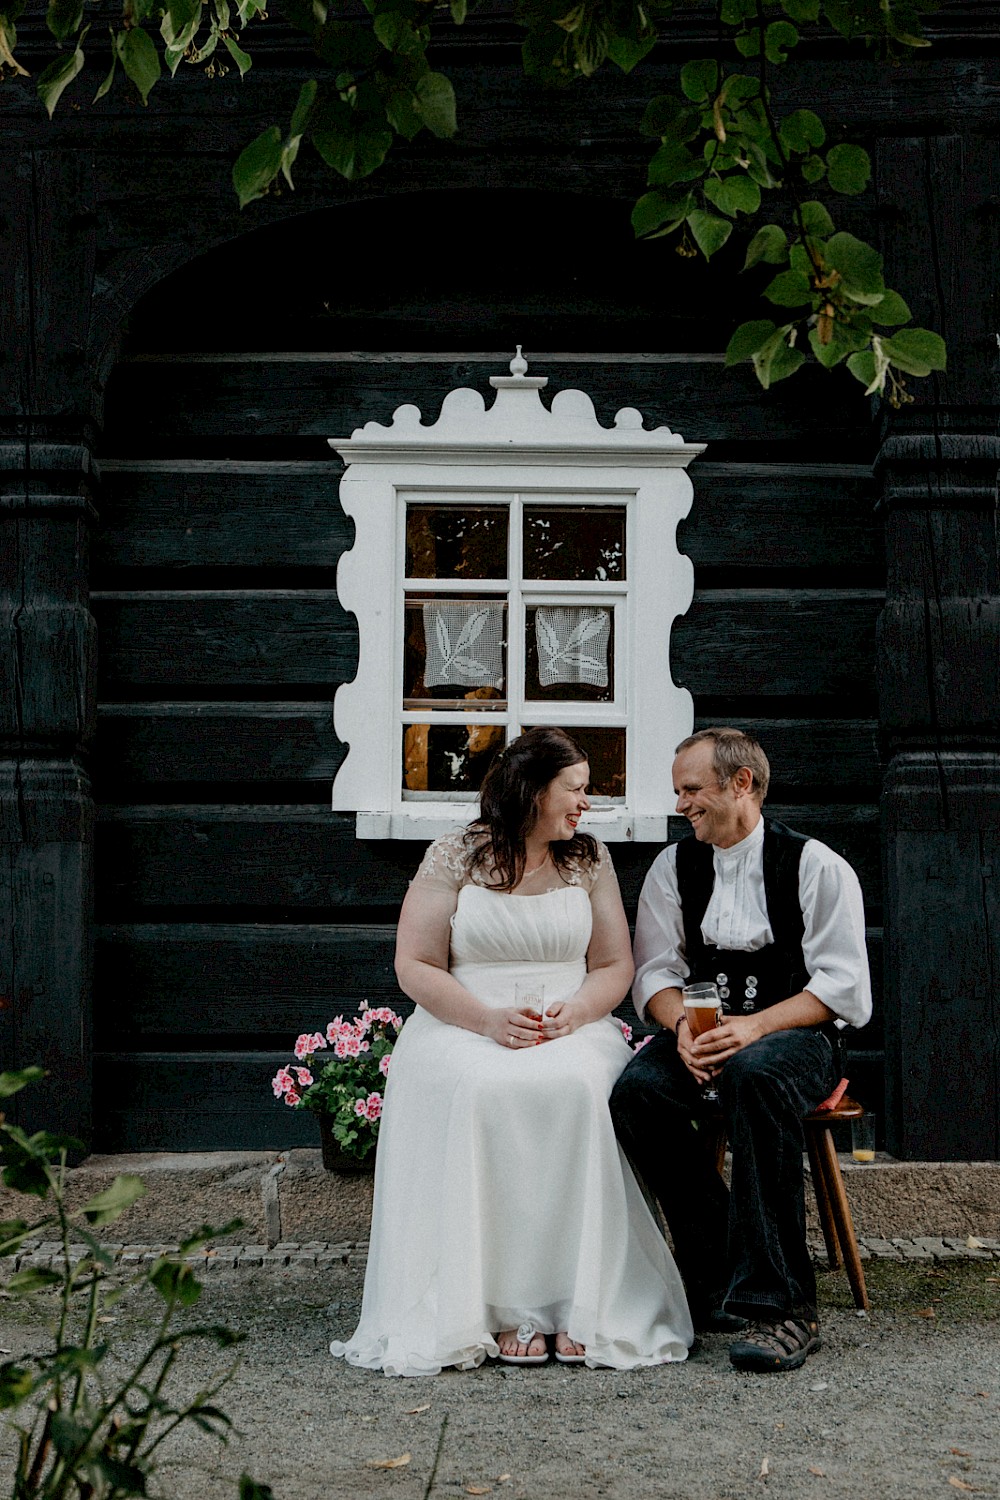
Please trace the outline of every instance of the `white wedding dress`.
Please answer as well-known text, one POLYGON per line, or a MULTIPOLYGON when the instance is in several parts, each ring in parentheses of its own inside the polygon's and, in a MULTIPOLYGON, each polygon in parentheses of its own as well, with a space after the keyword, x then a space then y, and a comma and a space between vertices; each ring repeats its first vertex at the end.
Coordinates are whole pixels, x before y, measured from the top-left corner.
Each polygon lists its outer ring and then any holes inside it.
MULTIPOLYGON (((371 1244, 360 1324, 348 1343, 331 1343, 331 1352, 352 1364, 394 1375, 434 1375, 447 1365, 470 1369, 498 1352, 494 1334, 527 1322, 546 1334, 561 1330, 586 1347, 586 1364, 622 1369, 685 1359, 693 1334, 680 1275, 616 1140, 607 1105, 610 1090, 632 1053, 611 1018, 586 1025, 567 1037, 528 1049, 508 1050, 471 1031, 440 1022, 418 1006, 402 1032, 391 1059, 378 1148, 371 1244)), ((575 993, 584 977, 592 923, 590 895, 576 883, 533 896, 509 895, 468 883, 459 890, 452 924, 451 971, 483 1003, 510 1007, 518 979, 543 979, 547 1004, 575 993)))

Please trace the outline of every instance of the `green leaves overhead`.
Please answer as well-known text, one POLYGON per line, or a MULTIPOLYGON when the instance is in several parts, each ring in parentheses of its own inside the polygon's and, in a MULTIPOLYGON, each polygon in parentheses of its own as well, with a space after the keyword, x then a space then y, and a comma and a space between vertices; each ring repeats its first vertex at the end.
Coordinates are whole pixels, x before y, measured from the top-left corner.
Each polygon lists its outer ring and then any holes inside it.
POLYGON ((832 147, 827 156, 827 170, 829 185, 834 191, 847 195, 855 195, 864 191, 868 184, 871 174, 871 163, 867 152, 860 147, 848 144, 843 144, 832 147))
POLYGON ((84 53, 81 46, 77 46, 72 53, 61 55, 48 65, 38 79, 36 86, 36 90, 45 107, 50 119, 64 90, 76 77, 84 67, 84 53))
POLYGON ((700 210, 695 210, 688 214, 687 219, 693 238, 707 260, 727 242, 734 226, 726 220, 700 210))
POLYGON ((161 75, 160 59, 152 40, 142 27, 137 26, 118 33, 115 42, 117 53, 126 74, 135 85, 143 104, 147 105, 149 93, 161 75))
POLYGON ((134 1175, 121 1175, 116 1177, 109 1187, 89 1200, 80 1211, 91 1227, 98 1228, 113 1222, 128 1208, 147 1192, 143 1179, 134 1175))
POLYGON ((232 180, 242 208, 265 193, 281 169, 283 150, 283 140, 281 132, 277 126, 270 126, 243 150, 233 167, 232 180))

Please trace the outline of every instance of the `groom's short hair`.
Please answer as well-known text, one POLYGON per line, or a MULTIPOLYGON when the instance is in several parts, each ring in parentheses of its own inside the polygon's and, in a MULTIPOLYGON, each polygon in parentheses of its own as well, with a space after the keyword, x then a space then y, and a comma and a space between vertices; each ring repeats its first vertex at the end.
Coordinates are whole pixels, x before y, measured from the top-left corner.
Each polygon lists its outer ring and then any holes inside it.
POLYGON ((739 769, 746 767, 753 776, 752 791, 761 803, 766 797, 769 785, 770 771, 768 759, 755 736, 748 732, 731 726, 716 726, 701 730, 684 739, 676 748, 676 755, 696 744, 706 741, 713 742, 713 767, 721 785, 727 785, 739 769))

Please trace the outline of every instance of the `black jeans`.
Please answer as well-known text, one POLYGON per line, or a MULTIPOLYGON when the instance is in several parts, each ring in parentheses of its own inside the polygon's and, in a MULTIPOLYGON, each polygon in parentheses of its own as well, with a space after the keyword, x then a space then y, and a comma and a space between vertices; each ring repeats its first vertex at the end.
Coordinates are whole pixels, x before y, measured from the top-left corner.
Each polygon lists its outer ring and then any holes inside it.
POLYGON ((669 1029, 658 1032, 625 1069, 609 1100, 616 1132, 633 1165, 662 1206, 674 1243, 675 1255, 696 1314, 724 1304, 727 1311, 749 1317, 815 1316, 816 1284, 806 1244, 802 1155, 804 1148, 803 1117, 832 1092, 835 1082, 831 1044, 821 1033, 807 1028, 770 1033, 727 1060, 717 1082, 733 1160, 731 1193, 715 1169, 713 1131, 707 1128, 719 1106, 705 1106, 698 1085, 679 1058, 675 1036, 669 1029))

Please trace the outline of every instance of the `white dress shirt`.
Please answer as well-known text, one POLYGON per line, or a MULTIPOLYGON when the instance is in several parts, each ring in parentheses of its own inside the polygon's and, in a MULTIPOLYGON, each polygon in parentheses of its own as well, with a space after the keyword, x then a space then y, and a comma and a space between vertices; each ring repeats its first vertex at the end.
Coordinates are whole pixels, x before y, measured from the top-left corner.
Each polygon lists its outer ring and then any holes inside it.
MULTIPOLYGON (((804 844, 799 867, 799 899, 804 921, 802 951, 808 978, 805 987, 844 1022, 859 1028, 871 1017, 871 989, 861 888, 854 870, 839 854, 812 838, 804 844)), ((774 941, 767 913, 763 868, 764 824, 762 818, 747 837, 729 848, 713 847, 714 887, 700 928, 706 943, 727 950, 753 952, 774 941)), ((676 843, 661 850, 646 876, 638 907, 634 948, 636 974, 632 993, 636 1011, 642 1019, 649 999, 663 988, 682 987, 689 977, 676 872, 676 843)))

